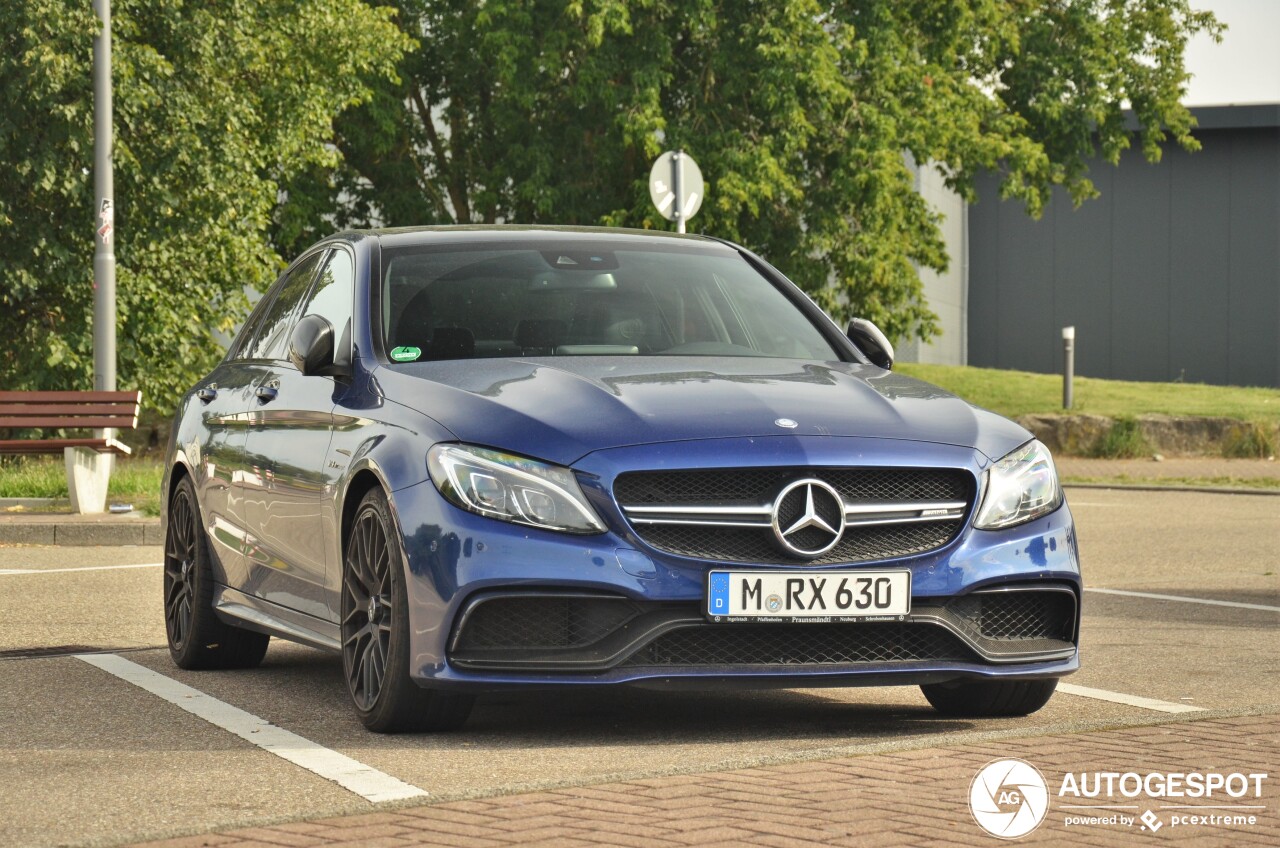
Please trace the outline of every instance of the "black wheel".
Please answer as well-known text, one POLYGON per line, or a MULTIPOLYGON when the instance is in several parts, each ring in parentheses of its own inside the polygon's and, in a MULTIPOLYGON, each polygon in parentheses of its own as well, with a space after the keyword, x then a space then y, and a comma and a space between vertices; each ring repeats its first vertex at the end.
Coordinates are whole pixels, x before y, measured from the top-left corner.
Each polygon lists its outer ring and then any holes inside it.
POLYGON ((257 667, 268 648, 269 636, 228 625, 217 617, 213 609, 213 580, 210 557, 200 518, 194 488, 189 478, 184 477, 176 486, 170 502, 165 545, 163 585, 165 622, 169 650, 175 664, 184 669, 224 669, 257 667))
POLYGON ((403 559, 398 545, 393 543, 392 522, 385 494, 376 488, 364 495, 346 538, 340 615, 344 677, 358 716, 369 730, 387 733, 421 730, 449 730, 459 728, 470 714, 473 697, 430 690, 417 686, 409 676, 409 623, 403 559))
POLYGON ((955 684, 930 684, 921 686, 924 695, 935 709, 946 715, 969 717, 1000 717, 1028 715, 1037 711, 1047 703, 1056 689, 1057 678, 1039 680, 1011 681, 980 681, 955 684))

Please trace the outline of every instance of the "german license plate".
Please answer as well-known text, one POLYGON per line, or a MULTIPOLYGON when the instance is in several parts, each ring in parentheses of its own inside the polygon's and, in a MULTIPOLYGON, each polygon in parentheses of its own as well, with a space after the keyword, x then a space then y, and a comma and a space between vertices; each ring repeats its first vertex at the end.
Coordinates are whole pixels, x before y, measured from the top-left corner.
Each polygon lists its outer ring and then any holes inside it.
POLYGON ((911 594, 910 571, 831 571, 815 572, 793 571, 710 571, 708 579, 707 614, 713 621, 724 622, 771 620, 818 622, 833 621, 901 620, 910 612, 911 594))

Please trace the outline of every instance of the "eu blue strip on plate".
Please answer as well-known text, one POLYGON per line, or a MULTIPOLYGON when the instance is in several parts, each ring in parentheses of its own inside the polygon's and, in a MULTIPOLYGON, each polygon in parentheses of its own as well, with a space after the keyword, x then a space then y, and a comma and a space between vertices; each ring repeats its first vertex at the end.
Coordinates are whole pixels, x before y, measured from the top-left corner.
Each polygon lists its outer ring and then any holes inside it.
POLYGON ((729 610, 729 575, 725 573, 713 573, 710 578, 709 599, 708 609, 712 615, 727 615, 729 610))

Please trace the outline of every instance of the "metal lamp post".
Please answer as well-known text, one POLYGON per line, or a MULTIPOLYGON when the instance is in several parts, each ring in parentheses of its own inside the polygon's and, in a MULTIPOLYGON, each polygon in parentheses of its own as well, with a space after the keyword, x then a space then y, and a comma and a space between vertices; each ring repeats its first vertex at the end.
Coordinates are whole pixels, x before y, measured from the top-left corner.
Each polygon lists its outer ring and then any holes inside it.
POLYGON ((114 199, 112 157, 113 134, 112 125, 111 23, 110 0, 94 0, 94 8, 100 22, 100 30, 93 43, 94 125, 94 193, 96 204, 96 228, 93 266, 94 272, 93 347, 94 359, 94 388, 98 391, 114 391, 116 387, 116 316, 114 234, 114 199))

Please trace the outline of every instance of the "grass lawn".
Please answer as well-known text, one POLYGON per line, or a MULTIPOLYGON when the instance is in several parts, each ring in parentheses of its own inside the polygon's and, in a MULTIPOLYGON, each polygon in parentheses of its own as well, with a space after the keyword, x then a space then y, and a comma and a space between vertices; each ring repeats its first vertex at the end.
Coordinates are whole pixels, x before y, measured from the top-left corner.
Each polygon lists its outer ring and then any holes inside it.
MULTIPOLYGON (((1280 389, 1213 386, 1203 384, 1135 382, 1076 377, 1074 381, 1074 402, 1072 412, 1088 413, 1114 417, 1155 413, 1179 416, 1228 417, 1280 425, 1280 389)), ((1010 417, 1028 414, 1062 413, 1062 376, 972 367, 902 363, 894 366, 903 373, 937 385, 973 403, 1010 417)))
MULTIPOLYGON (((66 482, 65 466, 62 457, 11 457, 0 461, 0 497, 54 498, 65 499, 69 497, 66 482)), ((132 503, 134 510, 149 515, 159 515, 160 501, 161 461, 154 459, 117 459, 109 484, 108 503, 132 503)))

